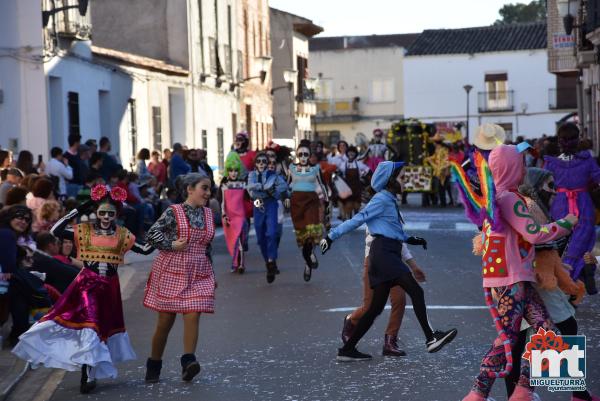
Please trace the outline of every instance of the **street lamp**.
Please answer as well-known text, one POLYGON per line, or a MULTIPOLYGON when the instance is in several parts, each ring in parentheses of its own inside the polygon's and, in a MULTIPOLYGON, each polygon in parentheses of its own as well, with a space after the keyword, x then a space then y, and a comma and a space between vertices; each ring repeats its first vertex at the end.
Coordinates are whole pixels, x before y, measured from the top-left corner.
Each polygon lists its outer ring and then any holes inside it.
POLYGON ((289 69, 288 70, 284 70, 283 73, 284 82, 286 82, 286 85, 277 87, 271 89, 271 94, 272 94, 277 90, 285 88, 288 88, 289 91, 293 90, 294 84, 296 80, 297 74, 297 70, 289 69))
POLYGON ((574 22, 580 6, 580 0, 557 0, 557 5, 559 16, 563 19, 563 23, 565 31, 567 35, 571 35, 573 30, 575 26, 574 22))
POLYGON ((255 61, 259 64, 260 70, 260 75, 246 78, 239 82, 230 84, 230 91, 234 91, 235 87, 239 86, 245 82, 254 79, 260 78, 261 83, 263 85, 266 80, 267 74, 271 67, 272 62, 272 58, 268 56, 260 56, 255 58, 255 61))
POLYGON ((465 89, 466 95, 466 137, 467 143, 471 143, 469 141, 469 109, 470 109, 469 105, 469 101, 470 97, 469 94, 473 87, 473 86, 468 84, 463 86, 464 91, 465 89))

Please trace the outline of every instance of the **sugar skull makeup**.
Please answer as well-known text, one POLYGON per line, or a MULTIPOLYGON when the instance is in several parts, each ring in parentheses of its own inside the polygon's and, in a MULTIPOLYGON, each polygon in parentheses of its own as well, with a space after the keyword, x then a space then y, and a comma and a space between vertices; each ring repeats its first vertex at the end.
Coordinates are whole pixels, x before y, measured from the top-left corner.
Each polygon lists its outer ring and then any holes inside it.
POLYGON ((101 229, 106 230, 111 228, 115 221, 117 217, 117 209, 113 204, 105 202, 105 203, 100 204, 96 212, 98 223, 101 229))
POLYGON ((237 179, 239 174, 237 170, 231 169, 233 170, 228 170, 228 178, 232 180, 236 180, 237 179))
POLYGON ((300 163, 300 165, 304 166, 307 165, 310 157, 310 150, 306 147, 299 147, 297 151, 297 156, 300 163))
POLYGON ((266 169, 268 164, 268 160, 266 156, 267 155, 261 154, 263 155, 260 155, 256 158, 255 163, 256 169, 260 172, 264 172, 266 169))

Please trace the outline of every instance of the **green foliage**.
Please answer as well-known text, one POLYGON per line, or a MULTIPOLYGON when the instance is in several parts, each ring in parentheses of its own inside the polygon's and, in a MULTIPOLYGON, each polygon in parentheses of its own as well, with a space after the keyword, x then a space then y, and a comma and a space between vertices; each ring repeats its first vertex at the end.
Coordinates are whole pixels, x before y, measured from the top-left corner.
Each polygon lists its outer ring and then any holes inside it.
POLYGON ((497 20, 494 24, 497 25, 518 23, 546 21, 546 0, 534 0, 527 4, 521 3, 507 4, 502 7, 499 11, 501 18, 497 20))

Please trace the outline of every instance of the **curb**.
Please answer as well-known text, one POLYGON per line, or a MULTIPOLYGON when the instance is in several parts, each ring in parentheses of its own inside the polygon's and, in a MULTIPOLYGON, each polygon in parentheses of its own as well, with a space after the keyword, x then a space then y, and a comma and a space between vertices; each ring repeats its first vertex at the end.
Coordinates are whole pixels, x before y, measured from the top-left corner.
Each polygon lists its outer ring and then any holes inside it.
POLYGON ((29 370, 30 370, 31 366, 29 362, 27 362, 22 370, 16 378, 4 389, 0 395, 0 401, 5 401, 23 378, 29 370))

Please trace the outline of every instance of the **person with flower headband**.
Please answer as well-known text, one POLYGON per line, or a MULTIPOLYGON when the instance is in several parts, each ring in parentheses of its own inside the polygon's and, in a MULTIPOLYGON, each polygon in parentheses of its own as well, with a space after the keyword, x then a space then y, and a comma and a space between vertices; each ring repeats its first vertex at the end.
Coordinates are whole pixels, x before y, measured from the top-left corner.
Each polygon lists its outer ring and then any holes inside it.
POLYGON ((135 359, 136 355, 130 343, 124 322, 119 280, 117 272, 118 266, 124 262, 124 254, 131 250, 141 254, 149 254, 154 250, 151 246, 137 242, 135 236, 127 229, 116 224, 116 220, 127 195, 125 191, 117 187, 110 190, 105 185, 97 185, 91 189, 91 200, 79 206, 60 219, 50 231, 56 237, 74 241, 77 251, 77 258, 83 262, 84 268, 46 315, 20 337, 20 341, 13 350, 16 355, 32 364, 72 371, 81 370, 80 393, 88 393, 96 387, 96 379, 114 378, 118 375, 114 363, 135 359), (68 228, 69 221, 93 209, 98 218, 93 222, 80 223, 68 228))

